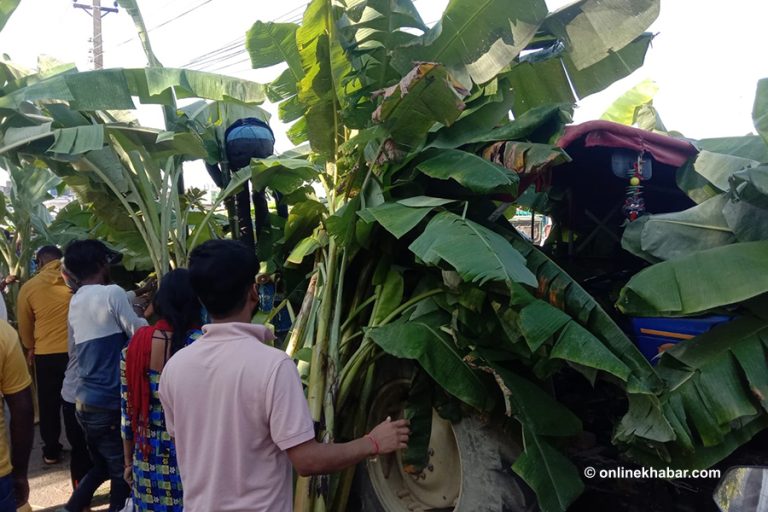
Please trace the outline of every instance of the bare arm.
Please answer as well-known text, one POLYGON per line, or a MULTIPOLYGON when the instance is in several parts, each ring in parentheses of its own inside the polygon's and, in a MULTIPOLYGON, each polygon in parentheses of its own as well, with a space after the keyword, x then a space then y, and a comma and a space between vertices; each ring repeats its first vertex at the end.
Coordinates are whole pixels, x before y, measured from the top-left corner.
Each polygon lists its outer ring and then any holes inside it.
POLYGON ((391 421, 387 419, 372 430, 368 435, 346 443, 320 443, 314 440, 308 441, 287 450, 288 455, 296 471, 303 476, 333 473, 354 465, 370 456, 389 453, 406 448, 409 436, 408 420, 391 421))
POLYGON ((133 471, 132 473, 133 459, 134 443, 132 439, 123 439, 124 465, 124 478, 129 484, 133 484, 133 471))
POLYGON ((29 459, 33 443, 34 429, 34 413, 31 386, 17 393, 6 395, 5 399, 10 411, 11 420, 10 425, 12 476, 17 504, 22 505, 28 502, 29 494, 28 471, 29 459))

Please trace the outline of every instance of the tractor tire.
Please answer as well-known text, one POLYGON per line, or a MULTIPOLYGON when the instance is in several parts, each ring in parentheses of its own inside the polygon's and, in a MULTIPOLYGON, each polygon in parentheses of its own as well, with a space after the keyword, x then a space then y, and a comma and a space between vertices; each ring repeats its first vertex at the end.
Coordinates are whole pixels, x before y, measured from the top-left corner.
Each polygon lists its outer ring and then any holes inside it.
MULTIPOLYGON (((538 510, 534 494, 512 470, 512 465, 521 451, 519 442, 502 432, 498 424, 473 416, 466 417, 455 424, 443 419, 433 410, 433 416, 429 466, 418 476, 409 475, 403 471, 399 453, 364 461, 357 466, 348 510, 364 512, 532 512, 538 510)), ((411 380, 403 375, 409 371, 402 360, 396 366, 386 365, 392 371, 377 372, 388 376, 382 379, 377 378, 377 393, 372 400, 368 423, 369 429, 388 416, 399 418, 411 380)))

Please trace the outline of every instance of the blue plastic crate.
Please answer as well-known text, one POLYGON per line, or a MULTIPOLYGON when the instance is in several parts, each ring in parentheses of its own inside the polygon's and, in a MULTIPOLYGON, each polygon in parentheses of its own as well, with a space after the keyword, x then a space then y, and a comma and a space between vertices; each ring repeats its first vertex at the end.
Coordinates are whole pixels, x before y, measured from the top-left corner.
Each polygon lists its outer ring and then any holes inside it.
POLYGON ((631 319, 635 341, 638 348, 648 360, 655 364, 662 352, 678 343, 707 332, 715 326, 730 321, 731 317, 723 315, 711 315, 703 317, 683 318, 648 317, 631 319))

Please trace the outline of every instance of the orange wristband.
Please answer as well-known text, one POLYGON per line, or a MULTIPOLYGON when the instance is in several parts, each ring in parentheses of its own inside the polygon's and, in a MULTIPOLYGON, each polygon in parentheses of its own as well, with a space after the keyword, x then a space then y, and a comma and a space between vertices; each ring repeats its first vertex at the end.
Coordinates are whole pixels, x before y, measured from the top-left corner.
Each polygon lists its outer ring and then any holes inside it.
POLYGON ((370 434, 366 434, 366 436, 372 443, 374 447, 374 455, 378 455, 380 452, 380 447, 378 442, 375 438, 375 437, 370 434))

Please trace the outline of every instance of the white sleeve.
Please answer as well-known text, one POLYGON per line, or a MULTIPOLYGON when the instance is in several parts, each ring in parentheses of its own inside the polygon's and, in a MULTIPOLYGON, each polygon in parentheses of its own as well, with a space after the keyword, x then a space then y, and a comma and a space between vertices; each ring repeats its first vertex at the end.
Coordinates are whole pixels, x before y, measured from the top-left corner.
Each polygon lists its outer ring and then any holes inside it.
POLYGON ((111 304, 111 308, 115 316, 116 321, 123 331, 129 338, 141 327, 148 325, 146 320, 137 315, 129 301, 127 293, 123 289, 118 286, 110 287, 109 299, 111 304))

